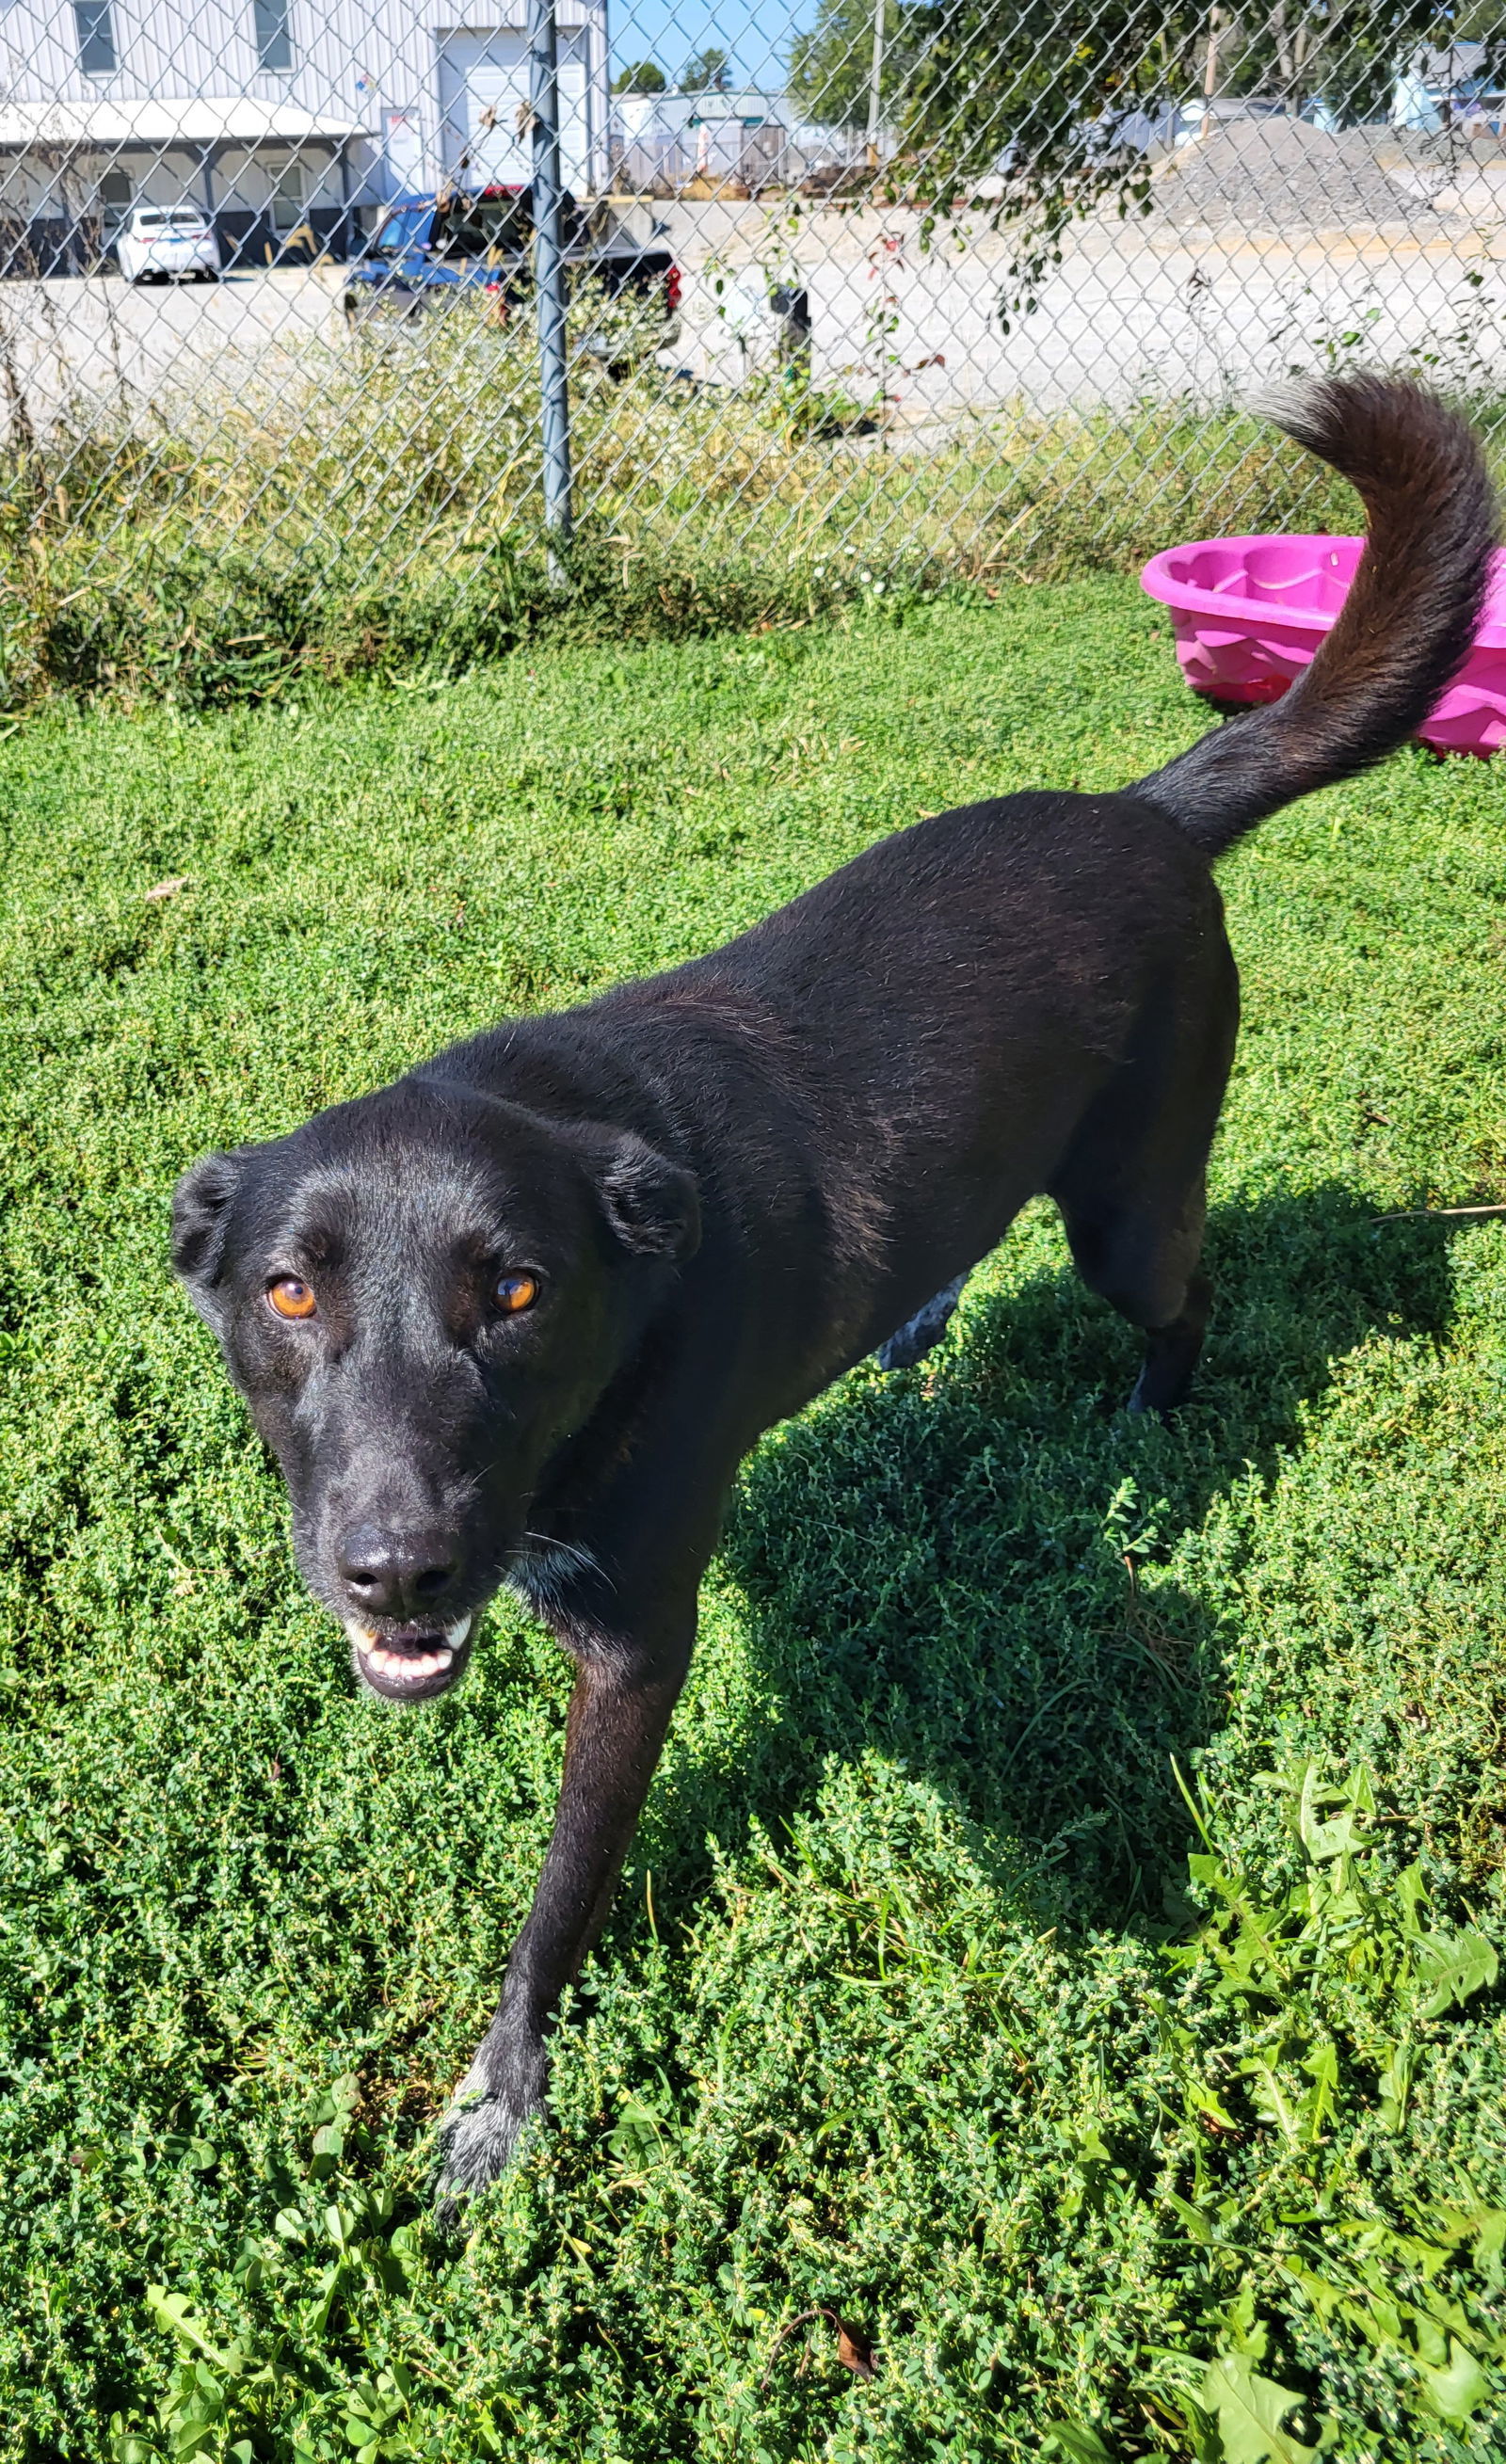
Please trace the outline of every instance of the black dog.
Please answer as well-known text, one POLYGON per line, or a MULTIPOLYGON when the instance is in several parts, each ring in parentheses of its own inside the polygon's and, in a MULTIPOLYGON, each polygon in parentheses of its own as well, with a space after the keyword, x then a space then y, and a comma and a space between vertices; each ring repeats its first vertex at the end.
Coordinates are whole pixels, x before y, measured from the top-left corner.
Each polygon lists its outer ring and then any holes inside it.
POLYGON ((1365 499, 1372 535, 1345 606, 1318 656, 1284 700, 1219 730, 1125 794, 1033 793, 949 812, 890 838, 723 950, 567 1014, 508 1023, 272 1142, 199 1162, 175 1196, 174 1261, 288 1480, 299 1561, 313 1594, 346 1626, 360 1681, 393 1701, 430 1699, 460 1676, 487 1598, 506 1582, 546 1621, 578 1664, 557 1819, 533 1906, 508 1965, 499 2007, 444 2128, 451 2191, 493 2177, 543 2096, 550 2014, 599 1931, 692 1652, 698 1590, 739 1462, 755 1440, 888 1337, 891 1361, 916 1356, 941 1330, 964 1277, 1036 1192, 1057 1202, 1083 1279, 1147 1335, 1132 1408, 1168 1411, 1184 1394, 1200 1352, 1209 1292, 1199 1267, 1206 1166, 1236 1036, 1237 979, 1209 864, 1266 814, 1381 759, 1422 722, 1464 659, 1481 606, 1495 531, 1491 487, 1468 429, 1423 392, 1375 379, 1322 383, 1287 422, 1291 433, 1352 478, 1365 499))

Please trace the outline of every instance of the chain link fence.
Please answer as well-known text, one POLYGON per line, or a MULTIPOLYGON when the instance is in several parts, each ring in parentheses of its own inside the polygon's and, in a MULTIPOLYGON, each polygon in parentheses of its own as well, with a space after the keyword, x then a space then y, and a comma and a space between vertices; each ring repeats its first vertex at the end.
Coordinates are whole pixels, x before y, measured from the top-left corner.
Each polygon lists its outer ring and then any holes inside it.
POLYGON ((446 650, 503 634, 562 582, 640 606, 791 610, 913 579, 1120 564, 1177 537, 1346 516, 1331 486, 1273 443, 1244 407, 1273 380, 1351 359, 1428 372, 1495 425, 1506 344, 1506 20, 1378 0, 1259 0, 1248 9, 1070 8, 1052 0, 12 0, 0 11, 0 666, 11 699, 44 680, 167 682, 208 664, 223 692, 259 689, 314 650, 333 662, 446 650), (563 280, 537 282, 552 231, 563 280), (565 191, 552 210, 543 138, 565 191))

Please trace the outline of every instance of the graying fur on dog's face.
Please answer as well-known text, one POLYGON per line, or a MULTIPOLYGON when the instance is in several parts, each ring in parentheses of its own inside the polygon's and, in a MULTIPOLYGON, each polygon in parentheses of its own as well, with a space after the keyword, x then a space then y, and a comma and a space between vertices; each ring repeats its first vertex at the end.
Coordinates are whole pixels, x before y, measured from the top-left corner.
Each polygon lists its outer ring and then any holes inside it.
POLYGON ((539 1597, 569 1546, 528 1536, 529 1510, 544 1467, 587 1419, 632 1334, 645 1283, 642 1213, 660 1183, 672 1220, 649 1264, 695 1227, 694 1184, 630 1136, 571 1136, 521 1111, 436 1080, 414 1080, 319 1117, 290 1138, 207 1161, 181 1185, 176 1211, 180 1272, 220 1339, 231 1370, 287 1480, 299 1566, 311 1592, 345 1627, 360 1683, 388 1699, 411 1703, 445 1691, 464 1671, 480 1610, 503 1579, 539 1597), (296 1315, 284 1316, 279 1294, 298 1293, 296 1315))

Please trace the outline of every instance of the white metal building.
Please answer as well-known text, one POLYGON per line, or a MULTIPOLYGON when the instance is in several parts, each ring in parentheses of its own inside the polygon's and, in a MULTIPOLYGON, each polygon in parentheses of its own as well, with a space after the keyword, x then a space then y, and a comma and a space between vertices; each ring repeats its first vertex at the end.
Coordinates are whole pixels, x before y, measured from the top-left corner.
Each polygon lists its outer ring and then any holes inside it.
MULTIPOLYGON (((12 270, 83 271, 135 205, 191 205, 211 214, 225 256, 260 263, 327 251, 341 255, 381 202, 459 175, 468 185, 527 179, 525 0, 0 0, 0 250, 12 270)), ((559 0, 562 142, 565 181, 581 194, 607 185, 609 90, 605 0, 559 0)))
POLYGON ((621 94, 611 99, 612 179, 622 187, 645 193, 671 193, 694 182, 739 181, 754 190, 765 186, 791 186, 813 171, 840 167, 863 158, 863 139, 852 132, 804 121, 791 97, 780 92, 732 88, 692 93, 621 94))

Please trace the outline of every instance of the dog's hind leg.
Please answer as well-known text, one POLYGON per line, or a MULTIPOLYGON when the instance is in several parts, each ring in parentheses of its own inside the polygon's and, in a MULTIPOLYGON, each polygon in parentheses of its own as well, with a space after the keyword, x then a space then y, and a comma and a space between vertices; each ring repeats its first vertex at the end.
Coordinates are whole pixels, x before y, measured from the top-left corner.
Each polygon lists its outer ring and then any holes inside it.
POLYGON ((939 1342, 951 1319, 968 1279, 965 1271, 938 1292, 880 1347, 876 1355, 880 1370, 890 1372, 914 1365, 939 1342))
POLYGON ((1178 1317, 1164 1326, 1147 1330, 1146 1351, 1141 1373, 1126 1405, 1132 1413, 1152 1412, 1164 1416, 1175 1410, 1185 1397, 1199 1359, 1211 1303, 1211 1287, 1207 1275, 1199 1271, 1189 1278, 1184 1307, 1178 1317))
POLYGON ((1184 1400, 1199 1360, 1211 1301, 1211 1286, 1199 1265, 1205 1213, 1201 1173, 1195 1186, 1177 1193, 1147 1191, 1137 1197, 1100 1196, 1085 1202, 1055 1191, 1075 1263, 1084 1282, 1147 1336, 1142 1371, 1127 1402, 1129 1410, 1170 1413, 1184 1400))
POLYGON ((1049 1189, 1061 1212, 1075 1264, 1086 1284, 1147 1336, 1143 1366, 1128 1401, 1130 1410, 1170 1414, 1185 1397, 1200 1356, 1212 1295, 1200 1263, 1206 1218, 1206 1170, 1233 1049, 1237 1020, 1237 984, 1226 944, 1211 944, 1202 983, 1183 984, 1143 1023, 1130 1058, 1090 1106, 1049 1189))

